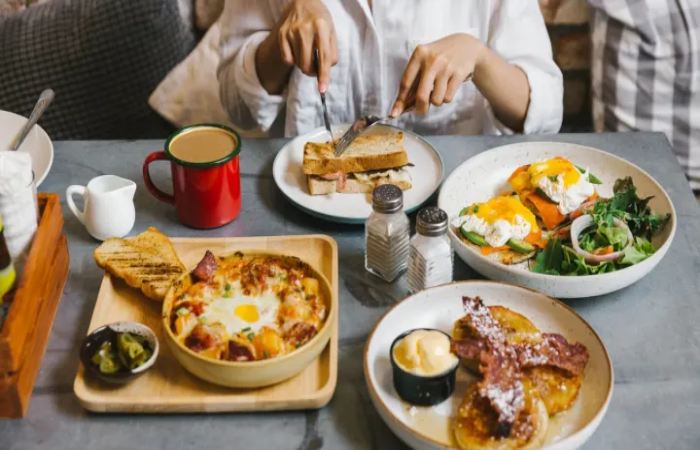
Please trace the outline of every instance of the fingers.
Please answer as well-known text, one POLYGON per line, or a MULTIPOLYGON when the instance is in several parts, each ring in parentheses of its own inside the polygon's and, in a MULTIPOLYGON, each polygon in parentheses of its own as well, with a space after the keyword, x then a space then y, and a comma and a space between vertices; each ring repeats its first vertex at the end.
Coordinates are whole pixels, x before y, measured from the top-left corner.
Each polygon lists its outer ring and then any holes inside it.
POLYGON ((450 73, 443 71, 438 74, 435 80, 434 87, 430 97, 430 103, 435 106, 441 106, 444 102, 446 92, 448 83, 450 78, 450 73))
POLYGON ((330 70, 333 58, 334 51, 331 47, 332 38, 331 35, 331 31, 324 22, 319 24, 316 36, 315 46, 318 50, 319 59, 318 64, 318 85, 320 93, 325 93, 330 80, 330 70))
POLYGON ((414 52, 411 57, 403 74, 399 87, 399 91, 391 111, 390 117, 397 117, 404 112, 408 105, 408 100, 409 94, 414 86, 421 68, 421 56, 418 54, 420 46, 414 52))
POLYGON ((278 33, 278 42, 283 62, 288 65, 293 65, 295 60, 291 42, 290 42, 287 29, 281 28, 278 33))
POLYGON ((448 103, 452 101, 455 96, 457 91, 463 82, 463 78, 457 74, 451 76, 447 85, 446 91, 443 100, 444 103, 448 103))

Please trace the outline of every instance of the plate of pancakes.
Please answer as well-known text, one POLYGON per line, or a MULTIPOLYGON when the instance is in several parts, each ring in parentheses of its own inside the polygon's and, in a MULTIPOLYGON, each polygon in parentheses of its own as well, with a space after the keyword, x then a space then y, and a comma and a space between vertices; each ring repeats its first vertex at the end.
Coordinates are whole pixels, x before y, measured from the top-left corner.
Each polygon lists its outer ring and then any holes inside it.
MULTIPOLYGON (((390 309, 378 322, 368 339, 364 355, 364 374, 372 402, 389 428, 409 446, 419 449, 504 449, 533 448, 564 449, 581 447, 596 430, 607 410, 613 392, 614 378, 612 363, 604 344, 591 326, 572 309, 560 301, 527 289, 490 281, 465 281, 434 287, 410 296, 390 309), (449 351, 458 358, 454 380, 444 398, 433 399, 422 406, 411 400, 411 391, 406 396, 406 384, 396 369, 395 341, 411 331, 428 329, 449 336, 449 351)), ((413 364, 426 364, 436 353, 417 342, 413 364)), ((437 377, 431 377, 426 382, 434 382, 437 377)))

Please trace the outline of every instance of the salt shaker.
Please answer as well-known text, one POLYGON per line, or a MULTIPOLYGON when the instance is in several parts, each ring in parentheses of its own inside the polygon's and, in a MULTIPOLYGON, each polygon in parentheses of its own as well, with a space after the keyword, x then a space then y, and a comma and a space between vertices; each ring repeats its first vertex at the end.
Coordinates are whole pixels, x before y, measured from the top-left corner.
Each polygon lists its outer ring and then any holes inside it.
POLYGON ((365 267, 371 273, 380 277, 388 282, 395 280, 407 267, 408 261, 410 230, 410 222, 403 209, 403 193, 396 185, 385 184, 374 188, 372 195, 372 203, 373 211, 367 219, 365 227, 365 267))
POLYGON ((434 286, 451 282, 453 278, 453 253, 447 232, 448 220, 447 214, 441 209, 437 207, 428 207, 421 210, 417 215, 416 228, 416 233, 411 239, 408 272, 408 285, 412 293, 434 286))

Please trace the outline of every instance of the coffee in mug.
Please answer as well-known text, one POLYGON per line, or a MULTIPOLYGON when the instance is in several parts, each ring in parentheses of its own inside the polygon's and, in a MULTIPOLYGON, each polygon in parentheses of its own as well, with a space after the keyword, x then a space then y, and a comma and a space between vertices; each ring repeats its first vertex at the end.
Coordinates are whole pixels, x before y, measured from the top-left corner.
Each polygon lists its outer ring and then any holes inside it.
POLYGON ((195 228, 213 228, 227 224, 236 218, 241 207, 240 170, 239 160, 240 146, 240 138, 236 132, 226 126, 211 124, 202 124, 185 127, 175 132, 166 140, 164 150, 149 154, 143 164, 143 176, 147 188, 157 199, 174 205, 179 219, 183 224, 195 228), (173 183, 173 195, 167 194, 156 187, 152 182, 148 167, 155 160, 169 160, 171 164, 171 171, 173 183))

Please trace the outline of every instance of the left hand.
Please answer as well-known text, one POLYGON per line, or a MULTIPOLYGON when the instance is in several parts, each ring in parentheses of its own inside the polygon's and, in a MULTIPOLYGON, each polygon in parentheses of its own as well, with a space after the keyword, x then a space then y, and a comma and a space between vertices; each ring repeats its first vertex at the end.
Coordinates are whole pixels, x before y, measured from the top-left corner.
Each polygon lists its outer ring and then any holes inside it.
POLYGON ((421 114, 427 113, 431 104, 435 106, 439 106, 452 101, 460 85, 471 78, 477 67, 480 63, 487 48, 483 43, 473 36, 462 33, 456 33, 445 37, 431 43, 417 46, 412 55, 403 74, 398 95, 390 113, 390 117, 397 117, 415 102, 415 111, 421 114))

